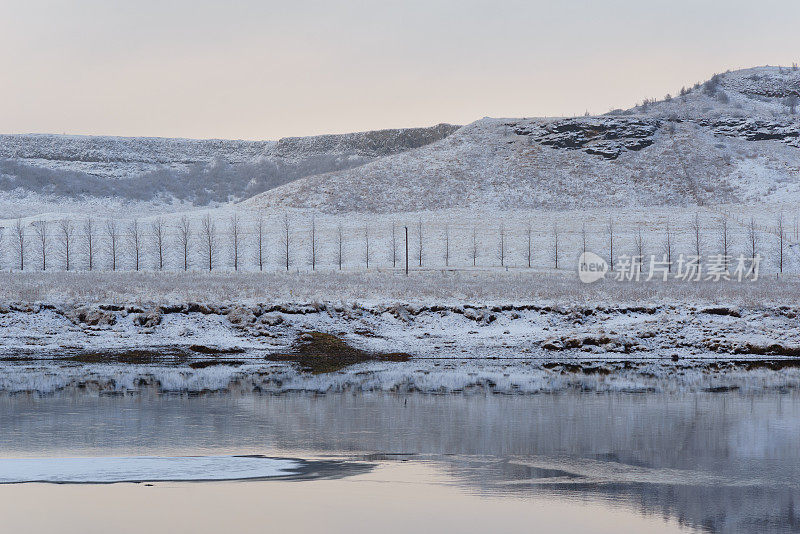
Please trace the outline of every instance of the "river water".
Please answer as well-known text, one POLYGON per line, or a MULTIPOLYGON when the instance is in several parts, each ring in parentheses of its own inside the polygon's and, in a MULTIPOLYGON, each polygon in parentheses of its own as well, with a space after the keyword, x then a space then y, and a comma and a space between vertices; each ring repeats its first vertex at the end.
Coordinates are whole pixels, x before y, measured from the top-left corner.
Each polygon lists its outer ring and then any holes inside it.
POLYGON ((80 394, 45 397, 22 395, 0 397, 0 481, 28 483, 0 484, 0 516, 4 525, 30 531, 53 529, 69 532, 141 531, 143 521, 154 531, 216 532, 233 528, 241 532, 263 532, 266 526, 294 531, 350 532, 364 528, 392 532, 531 530, 541 532, 800 532, 800 394, 778 392, 753 396, 728 392, 678 395, 636 394, 489 395, 301 394, 279 395, 158 395, 101 396, 80 394), (66 482, 79 469, 78 484, 53 484, 40 482, 66 482), (135 475, 137 462, 148 462, 141 478, 135 475), (36 477, 25 477, 30 465, 35 465, 36 477))

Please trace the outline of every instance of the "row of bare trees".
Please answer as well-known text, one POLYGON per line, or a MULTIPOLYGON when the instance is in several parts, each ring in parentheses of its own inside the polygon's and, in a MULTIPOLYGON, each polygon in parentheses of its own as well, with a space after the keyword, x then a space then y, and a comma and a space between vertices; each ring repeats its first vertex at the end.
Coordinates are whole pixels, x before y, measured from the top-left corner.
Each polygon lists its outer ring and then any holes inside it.
MULTIPOLYGON (((147 251, 151 251, 155 260, 155 269, 162 270, 167 268, 167 253, 170 246, 180 257, 180 266, 184 271, 190 268, 195 247, 199 247, 203 266, 211 270, 217 265, 223 235, 228 236, 232 267, 238 271, 242 265, 245 234, 254 236, 256 255, 255 262, 260 270, 265 268, 267 226, 265 216, 259 215, 252 223, 252 231, 248 230, 238 213, 233 213, 225 228, 218 228, 218 221, 207 214, 196 223, 186 216, 180 218, 174 228, 169 228, 164 218, 157 218, 145 226, 136 218, 123 225, 113 218, 99 222, 92 217, 83 219, 80 230, 72 219, 63 219, 56 221, 38 220, 28 223, 20 219, 16 220, 8 238, 15 255, 14 264, 7 266, 23 270, 29 269, 32 254, 41 270, 53 269, 53 257, 61 261, 61 268, 67 271, 77 268, 75 258, 79 250, 85 261, 84 269, 91 271, 103 267, 98 264, 98 258, 102 252, 107 260, 107 269, 113 271, 120 270, 126 253, 131 268, 137 271, 143 268, 143 259, 147 251)), ((291 238, 289 217, 283 216, 283 248, 285 256, 284 264, 289 270, 291 238)), ((0 228, 0 247, 7 233, 4 228, 0 228)), ((316 252, 316 243, 312 240, 312 246, 316 252)))
MULTIPOLYGON (((689 224, 689 228, 693 255, 699 258, 706 254, 718 254, 722 256, 726 269, 732 255, 734 234, 727 214, 718 218, 716 226, 712 226, 710 230, 718 235, 716 246, 707 242, 707 234, 699 214, 695 214, 689 224)), ((753 216, 746 222, 743 248, 739 246, 751 260, 762 253, 762 238, 765 234, 774 236, 778 272, 782 273, 785 266, 785 253, 790 237, 787 231, 784 215, 780 214, 777 218, 775 226, 771 228, 758 227, 753 216)), ((663 225, 663 239, 660 245, 656 243, 654 254, 663 254, 670 271, 676 255, 675 225, 668 220, 663 225)), ((615 265, 615 233, 613 220, 609 219, 606 229, 608 240, 608 255, 611 266, 615 265)), ((638 226, 634 237, 635 254, 642 259, 645 255, 646 242, 643 236, 642 227, 638 226)), ((586 230, 583 226, 583 251, 586 252, 586 230)), ((795 242, 800 239, 797 222, 795 222, 795 242)))
MULTIPOLYGON (((184 216, 170 226, 162 217, 143 223, 138 218, 122 223, 114 219, 99 221, 89 217, 77 223, 69 219, 53 221, 40 220, 28 223, 18 218, 11 229, 0 229, 0 250, 10 245, 15 258, 4 267, 26 270, 32 268, 47 270, 57 267, 69 271, 77 268, 119 270, 124 267, 138 271, 148 263, 158 270, 168 269, 168 264, 187 271, 194 265, 211 271, 222 263, 220 256, 228 254, 227 264, 237 272, 246 266, 245 251, 252 251, 253 263, 260 271, 266 268, 268 221, 262 214, 246 221, 234 212, 225 222, 206 214, 197 221, 184 216), (84 259, 80 266, 75 258, 84 259)), ((734 242, 752 258, 761 252, 763 238, 775 235, 776 268, 783 273, 790 235, 783 215, 779 215, 773 228, 758 227, 752 217, 746 222, 744 239, 735 237, 728 215, 705 223, 697 213, 687 225, 693 254, 701 258, 706 252, 730 257, 734 242), (719 238, 708 238, 715 233, 719 238)), ((501 268, 508 267, 510 245, 522 252, 523 264, 530 268, 534 266, 534 254, 543 247, 550 249, 553 269, 563 268, 564 242, 566 233, 556 222, 546 234, 529 222, 520 241, 519 232, 510 234, 502 222, 496 230, 496 258, 501 268)), ((298 247, 308 247, 308 265, 315 271, 320 263, 320 237, 316 218, 312 216, 307 226, 308 238, 296 243, 297 235, 287 214, 277 223, 278 240, 271 244, 278 253, 283 268, 290 270, 298 247)), ((421 219, 416 222, 414 261, 419 268, 429 265, 450 268, 453 261, 453 236, 450 223, 444 225, 441 236, 427 236, 421 219), (441 260, 432 261, 428 248, 431 237, 442 246, 441 260)), ((635 229, 632 242, 634 254, 642 258, 647 254, 662 254, 670 266, 676 256, 676 235, 682 233, 685 241, 687 228, 678 233, 673 222, 666 219, 660 231, 649 225, 646 232, 641 225, 635 229)), ((397 268, 408 252, 408 228, 392 223, 389 242, 391 266, 397 268)), ((613 267, 620 254, 620 237, 614 219, 609 219, 601 232, 605 235, 607 258, 613 267)), ((363 266, 367 269, 374 265, 373 230, 365 223, 359 237, 363 266)), ((345 263, 345 233, 342 224, 337 224, 334 235, 333 254, 336 267, 341 270, 345 263)), ((469 261, 474 268, 485 249, 482 245, 478 226, 472 226, 469 250, 469 261)), ((580 250, 587 253, 589 234, 585 222, 580 231, 580 250)), ((798 239, 798 223, 794 222, 794 241, 798 239)))

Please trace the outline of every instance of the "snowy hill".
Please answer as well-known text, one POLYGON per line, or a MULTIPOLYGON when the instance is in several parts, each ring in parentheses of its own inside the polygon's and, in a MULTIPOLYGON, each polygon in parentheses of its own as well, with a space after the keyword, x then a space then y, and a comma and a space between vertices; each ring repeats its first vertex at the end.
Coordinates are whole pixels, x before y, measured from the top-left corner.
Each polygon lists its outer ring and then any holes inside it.
POLYGON ((356 169, 306 177, 248 200, 250 206, 311 208, 329 212, 367 211, 372 212, 432 210, 447 208, 536 209, 568 209, 609 206, 694 205, 765 202, 776 203, 800 201, 800 120, 797 99, 800 94, 800 70, 763 67, 722 74, 659 102, 647 100, 635 108, 595 117, 540 119, 482 119, 441 140, 421 148, 379 159, 356 169))
POLYGON ((185 201, 196 205, 242 199, 303 176, 354 167, 381 157, 416 148, 440 139, 455 131, 458 127, 441 124, 430 128, 415 128, 299 138, 288 138, 277 141, 195 140, 185 139, 47 135, 0 135, 0 194, 13 192, 16 196, 37 195, 67 199, 94 197, 144 201, 157 199, 185 201))
POLYGON ((760 67, 721 74, 660 100, 648 99, 628 110, 614 110, 604 115, 567 118, 482 119, 461 128, 444 124, 433 127, 281 139, 275 142, 35 135, 0 135, 0 207, 11 216, 101 208, 106 211, 152 213, 245 201, 244 207, 300 208, 332 213, 361 212, 381 213, 447 209, 516 210, 569 209, 736 204, 790 204, 800 202, 800 69, 760 67))

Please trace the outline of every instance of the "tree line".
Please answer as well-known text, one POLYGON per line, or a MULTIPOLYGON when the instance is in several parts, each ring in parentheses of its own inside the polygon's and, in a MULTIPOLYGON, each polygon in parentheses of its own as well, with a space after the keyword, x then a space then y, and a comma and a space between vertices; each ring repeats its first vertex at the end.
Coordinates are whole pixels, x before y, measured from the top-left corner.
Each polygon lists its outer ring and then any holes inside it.
POLYGON ((511 232, 504 221, 492 228, 484 221, 469 227, 443 222, 432 228, 420 219, 411 224, 390 223, 390 232, 378 232, 374 222, 355 227, 329 222, 324 233, 312 214, 300 225, 284 214, 278 221, 260 214, 246 218, 235 212, 223 219, 206 214, 198 219, 185 216, 168 221, 161 216, 147 221, 92 218, 26 221, 18 218, 10 226, 0 229, 0 268, 15 270, 111 271, 126 270, 265 270, 271 264, 285 270, 307 268, 313 271, 322 265, 340 270, 350 264, 366 270, 377 267, 403 268, 406 263, 417 268, 512 267, 572 269, 571 254, 591 251, 605 256, 613 269, 623 250, 638 257, 660 255, 670 264, 677 257, 678 235, 682 236, 684 252, 690 240, 692 255, 720 254, 731 257, 735 246, 749 256, 771 255, 778 272, 784 272, 789 244, 800 241, 800 224, 796 217, 790 226, 782 214, 776 217, 774 227, 757 226, 754 218, 738 220, 726 215, 703 219, 698 212, 682 228, 669 218, 658 227, 638 225, 625 235, 612 217, 603 225, 562 225, 555 221, 549 229, 531 221, 511 232), (458 259, 454 250, 457 238, 460 243, 458 259), (549 261, 541 261, 543 254, 549 261))

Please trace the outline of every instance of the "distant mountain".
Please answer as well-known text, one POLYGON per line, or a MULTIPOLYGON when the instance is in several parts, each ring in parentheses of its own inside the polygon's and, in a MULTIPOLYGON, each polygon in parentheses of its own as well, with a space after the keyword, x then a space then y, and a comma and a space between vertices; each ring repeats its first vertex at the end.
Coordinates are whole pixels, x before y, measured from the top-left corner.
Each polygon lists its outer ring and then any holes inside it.
POLYGON ((459 127, 442 124, 429 128, 414 128, 283 139, 276 141, 192 140, 186 139, 48 135, 0 135, 0 191, 46 195, 52 197, 113 197, 132 200, 175 199, 201 205, 209 203, 243 199, 298 178, 314 174, 352 168, 382 157, 417 148, 446 137, 459 127))
POLYGON ((412 150, 383 157, 358 168, 309 176, 257 196, 246 202, 252 206, 311 208, 327 212, 382 212, 428 210, 447 208, 550 209, 614 206, 687 205, 756 202, 800 202, 800 72, 795 68, 761 67, 715 75, 709 80, 658 101, 648 100, 630 110, 617 110, 601 116, 531 119, 481 119, 434 143, 412 150))

